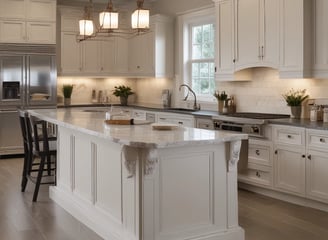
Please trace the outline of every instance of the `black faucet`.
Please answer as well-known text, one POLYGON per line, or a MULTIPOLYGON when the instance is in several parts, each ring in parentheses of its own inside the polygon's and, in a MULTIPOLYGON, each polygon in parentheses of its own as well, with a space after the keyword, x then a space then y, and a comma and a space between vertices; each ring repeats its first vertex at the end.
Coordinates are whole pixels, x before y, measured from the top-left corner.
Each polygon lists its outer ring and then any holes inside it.
POLYGON ((190 91, 194 96, 194 104, 193 109, 196 110, 200 110, 200 106, 201 105, 197 104, 197 100, 195 92, 186 84, 182 84, 179 86, 179 90, 180 92, 182 87, 186 87, 188 90, 188 92, 185 98, 184 97, 184 101, 186 101, 188 97, 190 91))

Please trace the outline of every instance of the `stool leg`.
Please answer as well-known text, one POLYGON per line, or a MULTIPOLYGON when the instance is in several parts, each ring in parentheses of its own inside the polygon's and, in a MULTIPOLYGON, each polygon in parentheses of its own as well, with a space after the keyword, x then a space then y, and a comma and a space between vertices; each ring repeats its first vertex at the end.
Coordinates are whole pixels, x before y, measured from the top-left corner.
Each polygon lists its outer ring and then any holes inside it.
POLYGON ((33 202, 36 202, 37 200, 39 189, 41 182, 41 180, 43 173, 45 161, 45 156, 42 156, 40 160, 40 164, 39 168, 36 182, 35 187, 34 193, 33 196, 33 202))
POLYGON ((23 170, 22 175, 21 188, 21 192, 25 192, 25 190, 27 183, 28 179, 27 178, 28 161, 28 157, 25 153, 24 158, 23 170))

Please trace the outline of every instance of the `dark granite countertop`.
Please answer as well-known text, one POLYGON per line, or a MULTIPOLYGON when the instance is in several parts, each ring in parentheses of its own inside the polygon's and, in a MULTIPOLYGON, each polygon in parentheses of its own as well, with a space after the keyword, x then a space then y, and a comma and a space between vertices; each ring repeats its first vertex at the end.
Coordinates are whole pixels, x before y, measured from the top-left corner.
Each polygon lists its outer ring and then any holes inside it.
POLYGON ((311 119, 297 119, 288 118, 284 119, 273 119, 268 122, 272 124, 285 125, 299 127, 309 128, 313 129, 322 130, 328 130, 328 123, 323 123, 322 121, 318 121, 314 122, 309 120, 311 119))
MULTIPOLYGON (((168 109, 159 104, 132 104, 125 107, 137 108, 136 109, 153 111, 164 112, 168 112, 175 113, 192 115, 195 117, 206 117, 210 118, 213 116, 219 115, 217 111, 204 110, 194 111, 186 111, 175 109, 168 109)), ((328 130, 328 123, 323 123, 322 121, 312 122, 308 119, 300 119, 285 118, 281 119, 273 119, 269 120, 269 123, 274 124, 308 128, 320 130, 328 130)), ((64 106, 63 104, 60 104, 56 107, 61 108, 84 107, 103 107, 118 106, 122 106, 119 104, 112 104, 90 103, 84 104, 72 104, 68 106, 64 106)))

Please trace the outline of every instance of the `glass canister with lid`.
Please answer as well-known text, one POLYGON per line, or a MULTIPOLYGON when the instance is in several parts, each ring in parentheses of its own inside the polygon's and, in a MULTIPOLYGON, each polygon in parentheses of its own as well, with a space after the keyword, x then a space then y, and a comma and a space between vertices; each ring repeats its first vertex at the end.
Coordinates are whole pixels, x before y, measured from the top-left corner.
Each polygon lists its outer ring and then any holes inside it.
POLYGON ((323 121, 324 123, 328 123, 328 106, 325 106, 323 110, 323 121))

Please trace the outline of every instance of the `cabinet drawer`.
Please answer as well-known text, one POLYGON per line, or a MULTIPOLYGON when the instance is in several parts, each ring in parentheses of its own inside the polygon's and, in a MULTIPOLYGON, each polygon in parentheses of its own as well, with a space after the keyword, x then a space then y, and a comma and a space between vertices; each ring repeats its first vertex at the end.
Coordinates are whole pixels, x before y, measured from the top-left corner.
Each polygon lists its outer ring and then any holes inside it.
POLYGON ((308 148, 313 148, 321 150, 328 151, 328 131, 322 131, 308 130, 307 133, 307 142, 308 148))
POLYGON ((247 169, 241 172, 239 172, 238 176, 238 180, 244 182, 253 184, 251 183, 267 186, 272 186, 272 168, 267 166, 264 166, 256 164, 249 163, 247 169))
POLYGON ((206 129, 212 129, 213 131, 214 127, 212 119, 196 119, 196 126, 197 128, 206 129))
POLYGON ((280 127, 275 127, 273 128, 274 134, 274 141, 277 143, 287 144, 296 145, 304 145, 305 143, 305 130, 304 128, 290 127, 282 127, 278 126, 280 127))
POLYGON ((249 144, 248 158, 248 162, 251 163, 261 164, 271 166, 270 156, 271 150, 269 146, 264 146, 249 144))

